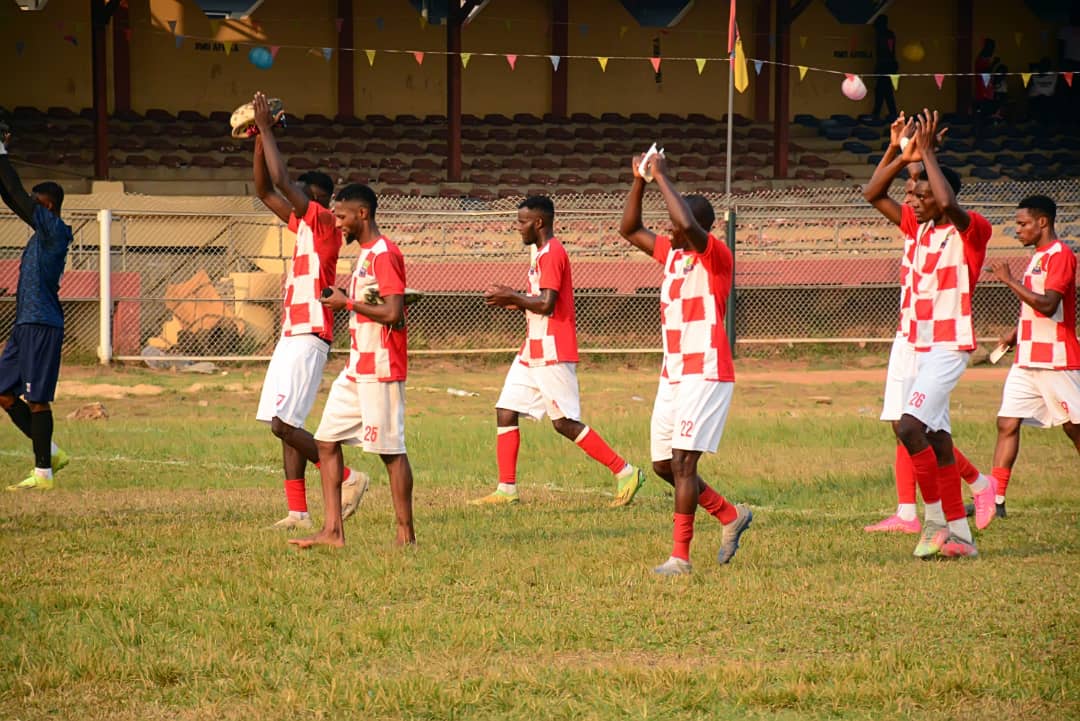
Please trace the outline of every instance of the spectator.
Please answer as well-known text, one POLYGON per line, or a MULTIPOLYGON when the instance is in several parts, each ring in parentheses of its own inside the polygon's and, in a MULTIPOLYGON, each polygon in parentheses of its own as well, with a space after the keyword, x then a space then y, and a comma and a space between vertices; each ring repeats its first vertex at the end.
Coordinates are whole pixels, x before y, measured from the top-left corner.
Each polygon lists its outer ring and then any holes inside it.
POLYGON ((887 105, 889 113, 886 119, 891 120, 897 117, 897 110, 892 82, 888 75, 897 73, 899 68, 895 53, 896 45, 896 39, 895 35, 888 26, 888 19, 886 15, 880 15, 874 20, 875 36, 875 63, 874 72, 876 76, 875 93, 875 100, 873 112, 874 119, 878 118, 883 105, 887 105))

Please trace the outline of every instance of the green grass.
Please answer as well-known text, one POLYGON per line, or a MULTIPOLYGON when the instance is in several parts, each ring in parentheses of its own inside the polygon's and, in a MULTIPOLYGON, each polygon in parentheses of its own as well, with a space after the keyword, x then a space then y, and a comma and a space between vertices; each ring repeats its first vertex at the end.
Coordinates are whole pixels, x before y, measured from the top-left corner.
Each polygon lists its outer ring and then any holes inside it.
MULTIPOLYGON (((277 447, 268 430, 253 420, 262 366, 232 368, 225 377, 128 369, 65 368, 65 381, 160 386, 158 395, 107 399, 108 421, 67 421, 63 415, 96 396, 63 396, 57 404, 57 438, 75 458, 51 494, 0 493, 0 552, 4 556, 0 613, 0 718, 157 719, 395 718, 414 719, 1059 719, 1080 717, 1080 619, 1075 592, 1080 564, 1080 464, 1062 432, 1026 431, 1010 494, 1010 517, 978 535, 978 560, 918 562, 912 536, 867 536, 860 529, 893 507, 889 429, 877 420, 881 383, 846 380, 841 372, 803 372, 800 384, 778 375, 744 375, 719 453, 703 459, 702 474, 726 496, 753 504, 756 519, 732 565, 715 566, 720 526, 699 512, 691 579, 655 579, 649 571, 670 551, 672 497, 654 476, 629 509, 608 509, 613 478, 544 423, 524 423, 519 475, 523 503, 513 508, 476 509, 464 502, 492 489, 494 474, 494 404, 505 368, 497 363, 415 362, 409 385, 408 443, 414 471, 418 548, 395 550, 389 494, 380 462, 348 448, 347 459, 375 479, 340 551, 297 552, 267 526, 284 514, 277 447), (476 390, 480 397, 449 396, 446 386, 476 390)), ((631 460, 645 464, 656 367, 649 362, 608 360, 580 367, 585 419, 631 460)), ((978 465, 989 466, 1001 382, 963 381, 954 398, 954 430, 959 444, 978 465)), ((29 442, 0 422, 0 470, 7 483, 21 479, 30 464, 29 442)), ((309 470, 309 500, 317 519, 321 510, 317 472, 309 470)), ((753 361, 740 371, 776 370, 753 361)))

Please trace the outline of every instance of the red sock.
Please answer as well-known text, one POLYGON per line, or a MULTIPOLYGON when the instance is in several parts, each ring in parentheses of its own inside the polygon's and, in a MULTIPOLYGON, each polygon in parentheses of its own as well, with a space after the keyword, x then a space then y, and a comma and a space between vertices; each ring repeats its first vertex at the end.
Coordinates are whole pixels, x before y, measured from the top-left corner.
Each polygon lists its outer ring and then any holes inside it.
POLYGON ((694 514, 674 513, 673 548, 671 555, 689 562, 690 544, 693 536, 694 514))
POLYGON ((626 463, 602 438, 598 433, 587 426, 575 440, 575 443, 589 456, 607 467, 613 473, 618 473, 625 467, 626 463))
POLYGON ((286 494, 288 509, 291 512, 307 512, 305 478, 284 480, 284 485, 286 494))
POLYGON ((498 427, 497 444, 497 459, 499 483, 516 484, 516 468, 520 443, 520 434, 518 426, 498 427))
POLYGON ((938 469, 936 455, 931 447, 927 447, 922 451, 910 456, 912 464, 914 475, 925 504, 935 503, 941 500, 938 482, 938 469))
POLYGON ((734 505, 730 504, 723 496, 719 494, 707 484, 703 484, 704 488, 699 495, 699 505, 722 523, 725 524, 732 522, 737 518, 738 513, 734 505))
POLYGON ((1011 469, 1008 469, 1000 467, 994 467, 992 470, 992 474, 997 482, 997 495, 1003 496, 1004 498, 1011 474, 1011 469))
POLYGON ((947 521, 959 520, 966 516, 961 487, 961 479, 957 463, 937 468, 938 486, 941 498, 943 512, 947 521))
POLYGON ((898 503, 903 504, 916 504, 916 482, 911 457, 903 444, 897 443, 896 448, 896 455, 894 471, 898 503))
POLYGON ((979 470, 961 453, 959 449, 954 446, 953 450, 957 468, 960 476, 966 483, 970 484, 975 482, 978 478, 980 474, 979 470))

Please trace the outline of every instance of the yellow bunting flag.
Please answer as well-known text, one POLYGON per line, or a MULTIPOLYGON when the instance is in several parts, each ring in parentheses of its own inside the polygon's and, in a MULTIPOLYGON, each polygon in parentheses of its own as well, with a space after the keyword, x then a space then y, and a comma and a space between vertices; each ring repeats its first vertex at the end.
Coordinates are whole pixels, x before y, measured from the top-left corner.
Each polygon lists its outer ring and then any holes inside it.
POLYGON ((808 70, 808 66, 798 66, 799 74, 800 81, 804 80, 808 70))
POLYGON ((699 75, 702 73, 707 61, 705 58, 696 58, 695 61, 698 71, 699 75))
POLYGON ((1027 73, 1021 73, 1022 82, 1025 89, 1028 85, 1033 74, 1029 72, 1027 73))
POLYGON ((227 57, 231 54, 232 48, 233 43, 229 42, 225 42, 224 45, 224 51, 227 57))
POLYGON ((467 68, 469 62, 471 58, 472 53, 464 53, 464 52, 460 54, 460 58, 462 63, 463 68, 467 68))
POLYGON ((209 24, 210 24, 210 33, 212 38, 216 37, 220 28, 220 21, 216 20, 211 20, 209 24))
POLYGON ((735 46, 734 71, 734 84, 736 89, 741 93, 745 91, 749 85, 748 74, 746 63, 746 59, 740 37, 737 36, 735 46))
POLYGON ((609 58, 605 57, 597 57, 598 62, 603 72, 606 72, 606 68, 609 58))
POLYGON ((426 18, 421 15, 420 14, 419 19, 420 27, 422 31, 426 29, 427 23, 428 25, 426 18))
POLYGON ((376 50, 369 50, 364 51, 366 55, 369 62, 369 66, 373 66, 376 54, 376 50))
POLYGON ((889 77, 892 83, 894 90, 898 89, 900 78, 900 74, 890 74, 889 77))

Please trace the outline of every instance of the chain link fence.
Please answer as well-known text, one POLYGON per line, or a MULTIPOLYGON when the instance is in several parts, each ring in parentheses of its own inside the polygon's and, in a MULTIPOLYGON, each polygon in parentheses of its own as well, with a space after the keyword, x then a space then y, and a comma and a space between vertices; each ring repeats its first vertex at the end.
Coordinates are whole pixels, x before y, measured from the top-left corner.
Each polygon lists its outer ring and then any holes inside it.
MULTIPOLYGON (((109 253, 111 295, 106 336, 112 358, 123 360, 162 355, 180 359, 267 359, 279 334, 283 280, 292 251, 293 237, 270 213, 153 213, 113 210, 109 253)), ((897 324, 899 232, 863 201, 857 187, 777 190, 737 196, 735 329, 742 354, 797 343, 890 342, 897 324)), ((493 282, 522 288, 530 255, 512 226, 520 196, 498 199, 381 197, 378 225, 405 253, 408 285, 427 292, 423 300, 409 309, 410 350, 420 354, 517 350, 525 333, 521 314, 483 305, 480 292, 493 282)), ((624 194, 554 195, 557 233, 571 256, 581 349, 596 352, 657 351, 660 345, 658 299, 661 268, 617 235, 624 194)), ((76 235, 60 290, 67 323, 65 351, 69 358, 88 359, 102 355, 100 216, 89 210, 64 212, 76 235)), ((1062 238, 1080 239, 1080 182, 1064 180, 1044 183, 991 183, 967 186, 961 196, 966 207, 983 213, 995 227, 989 255, 1008 258, 1019 275, 1029 254, 1012 237, 1017 200, 1038 191, 1059 202, 1058 231, 1062 238)), ((6 337, 14 318, 17 268, 30 229, 12 215, 0 215, 0 329, 6 337)), ((988 341, 1012 328, 1019 308, 1013 294, 998 284, 983 281, 974 296, 977 333, 988 341)), ((658 192, 650 191, 644 201, 645 224, 660 233, 671 227, 658 192)), ((340 282, 350 273, 355 249, 345 246, 338 267, 340 282)), ((723 196, 708 195, 719 215, 714 234, 724 237, 723 196)), ((335 350, 348 349, 347 322, 338 317, 335 350)))

